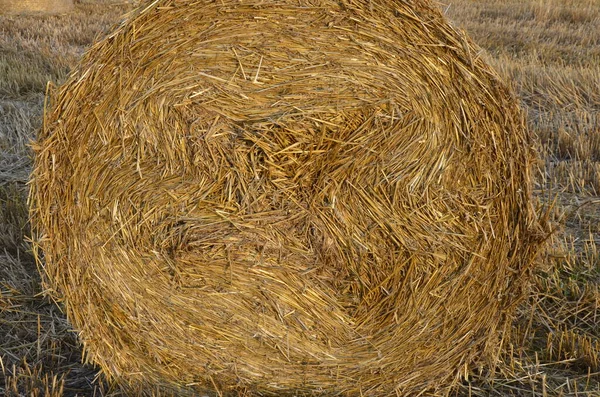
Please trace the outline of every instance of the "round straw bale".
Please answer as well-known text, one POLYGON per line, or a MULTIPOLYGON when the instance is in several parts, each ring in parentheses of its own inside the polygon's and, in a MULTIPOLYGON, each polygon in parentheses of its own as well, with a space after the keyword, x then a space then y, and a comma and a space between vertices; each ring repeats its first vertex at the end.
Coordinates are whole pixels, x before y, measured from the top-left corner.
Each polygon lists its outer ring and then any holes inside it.
POLYGON ((377 396, 445 391, 473 366, 492 362, 499 351, 499 339, 524 291, 539 243, 530 185, 531 143, 513 95, 479 57, 480 50, 462 33, 455 31, 428 0, 247 0, 158 0, 141 7, 115 31, 90 49, 66 83, 53 96, 37 143, 31 202, 32 223, 49 290, 62 304, 83 342, 87 359, 99 365, 105 374, 127 384, 162 384, 194 391, 245 392, 267 395, 314 393, 377 396))
POLYGON ((51 14, 68 12, 73 6, 73 0, 0 0, 0 14, 25 13, 33 12, 36 13, 51 13, 51 14))

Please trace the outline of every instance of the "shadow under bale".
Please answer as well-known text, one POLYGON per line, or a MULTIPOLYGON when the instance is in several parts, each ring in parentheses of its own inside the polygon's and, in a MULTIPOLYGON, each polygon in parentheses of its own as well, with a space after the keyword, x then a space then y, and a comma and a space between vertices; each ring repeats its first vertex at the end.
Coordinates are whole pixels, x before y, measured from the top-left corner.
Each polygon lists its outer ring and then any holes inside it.
POLYGON ((453 29, 429 1, 382 0, 364 1, 217 1, 165 0, 145 4, 110 35, 96 44, 52 99, 37 143, 30 208, 38 254, 49 292, 61 303, 84 344, 87 359, 99 365, 108 377, 132 386, 160 384, 185 390, 274 395, 315 393, 375 396, 430 392, 443 394, 474 366, 493 364, 516 304, 525 294, 534 257, 540 245, 530 189, 531 142, 513 95, 478 56, 479 50, 465 35, 453 29))

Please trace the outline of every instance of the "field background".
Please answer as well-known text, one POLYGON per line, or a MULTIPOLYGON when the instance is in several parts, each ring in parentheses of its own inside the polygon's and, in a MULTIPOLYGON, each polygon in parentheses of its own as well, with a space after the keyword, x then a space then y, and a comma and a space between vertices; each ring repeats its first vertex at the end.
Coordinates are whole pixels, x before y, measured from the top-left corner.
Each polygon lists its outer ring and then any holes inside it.
MULTIPOLYGON (((546 208, 555 231, 549 239, 549 249, 541 256, 529 299, 521 304, 511 335, 505 337, 505 349, 494 372, 484 369, 469 377, 455 391, 460 396, 600 396, 600 0, 444 0, 439 6, 456 27, 464 29, 482 47, 481 54, 515 90, 536 139, 536 148, 539 155, 535 170, 535 198, 540 208, 546 208)), ((27 181, 32 162, 28 145, 40 127, 47 80, 61 83, 95 38, 108 32, 132 6, 127 0, 79 0, 73 13, 66 16, 44 17, 39 16, 17 17, 0 16, 0 396, 117 396, 123 393, 116 387, 96 379, 96 368, 81 363, 81 348, 58 306, 43 296, 40 279, 27 242, 27 181)))

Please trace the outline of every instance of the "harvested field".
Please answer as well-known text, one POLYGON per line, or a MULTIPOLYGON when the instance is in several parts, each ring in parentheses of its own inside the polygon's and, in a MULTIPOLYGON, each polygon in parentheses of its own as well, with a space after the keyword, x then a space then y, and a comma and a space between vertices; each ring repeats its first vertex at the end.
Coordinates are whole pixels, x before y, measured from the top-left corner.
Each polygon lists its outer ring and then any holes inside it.
MULTIPOLYGON (((528 123, 537 138, 536 146, 541 158, 535 172, 534 194, 541 206, 556 202, 550 216, 556 230, 550 241, 551 249, 541 258, 528 299, 519 308, 510 337, 505 342, 494 372, 485 371, 471 375, 451 391, 459 395, 598 395, 598 344, 599 262, 597 249, 600 202, 598 198, 598 138, 597 73, 599 37, 594 35, 600 12, 594 2, 509 2, 505 3, 460 1, 441 7, 455 24, 464 27, 487 52, 480 54, 512 84, 528 117, 528 123)), ((4 254, 0 267, 2 321, 0 331, 8 336, 0 346, 4 381, 0 386, 5 394, 80 395, 116 395, 121 392, 101 381, 93 383, 95 368, 81 364, 79 347, 63 316, 54 304, 40 295, 41 289, 27 242, 26 182, 31 164, 26 144, 39 127, 45 79, 61 81, 98 30, 106 30, 128 6, 123 4, 106 7, 87 2, 77 6, 76 12, 69 17, 2 19, 1 64, 10 78, 0 81, 2 107, 0 181, 0 240, 4 254)))
POLYGON ((0 0, 0 14, 14 14, 35 13, 54 14, 65 13, 73 9, 73 0, 0 0))

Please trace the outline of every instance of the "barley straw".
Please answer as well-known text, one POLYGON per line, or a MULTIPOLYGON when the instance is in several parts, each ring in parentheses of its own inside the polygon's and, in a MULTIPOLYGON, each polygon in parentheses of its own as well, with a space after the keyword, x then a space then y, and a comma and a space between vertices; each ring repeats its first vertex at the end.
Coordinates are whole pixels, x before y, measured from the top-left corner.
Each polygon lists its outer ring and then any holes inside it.
POLYGON ((158 384, 195 392, 267 395, 335 394, 373 396, 445 393, 474 367, 493 364, 514 309, 525 294, 533 262, 540 245, 538 222, 532 206, 529 169, 532 159, 531 140, 513 95, 480 57, 480 50, 463 33, 453 29, 433 4, 424 0, 245 0, 161 0, 145 3, 111 34, 91 47, 66 83, 52 96, 37 143, 30 204, 35 246, 49 293, 61 303, 84 345, 87 360, 97 364, 108 377, 132 386, 158 384))

